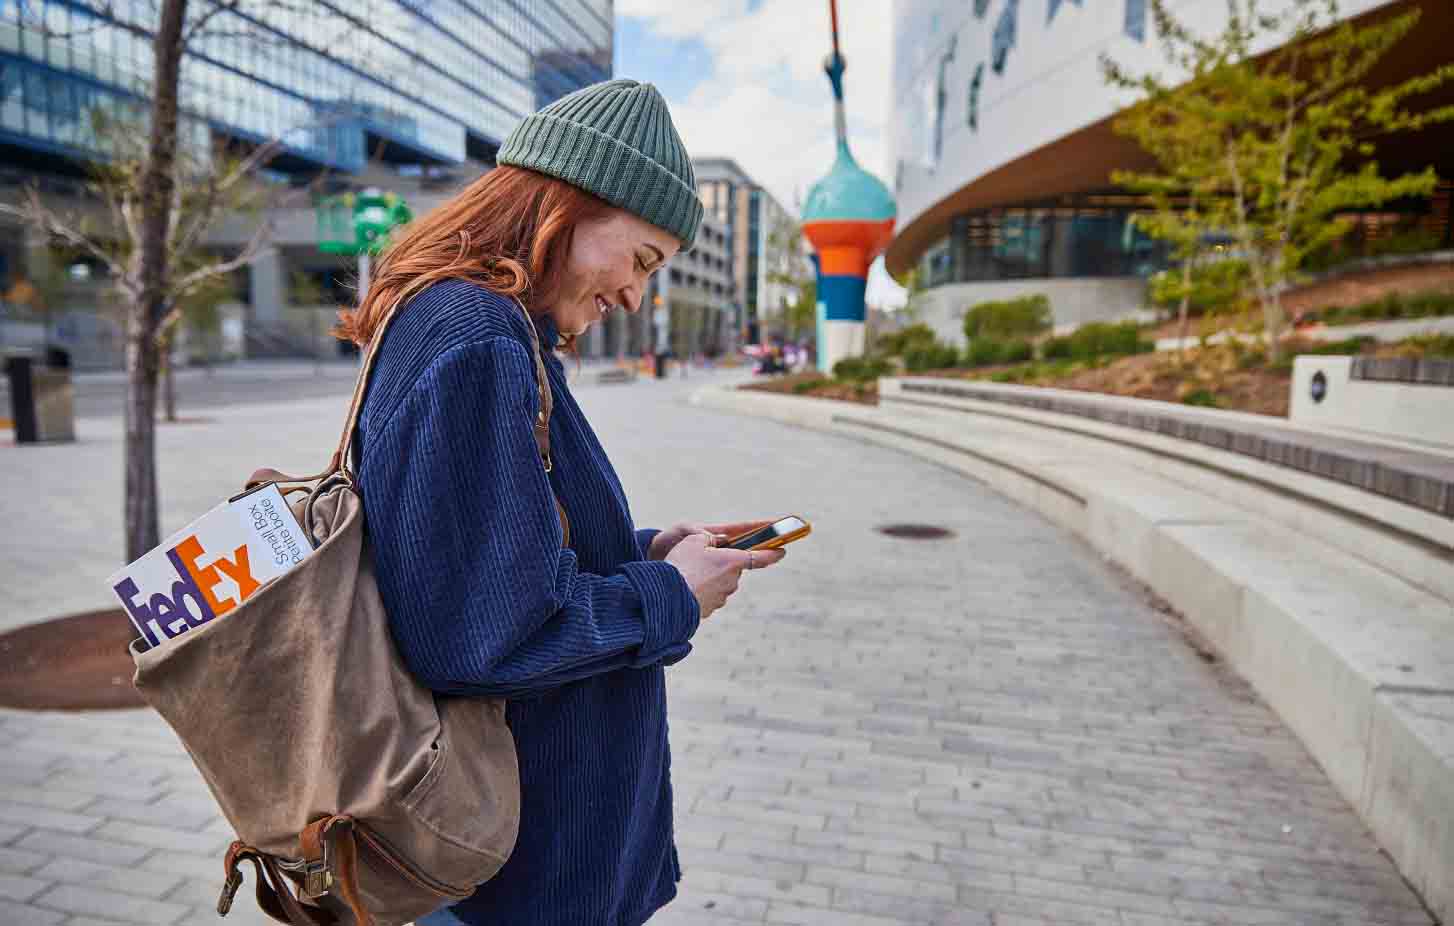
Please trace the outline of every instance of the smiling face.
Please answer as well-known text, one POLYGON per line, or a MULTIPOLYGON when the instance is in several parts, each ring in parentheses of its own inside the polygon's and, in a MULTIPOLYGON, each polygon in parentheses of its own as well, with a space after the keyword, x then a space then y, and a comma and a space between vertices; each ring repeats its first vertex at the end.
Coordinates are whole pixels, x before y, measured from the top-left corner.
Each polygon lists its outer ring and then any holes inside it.
POLYGON ((673 235, 624 210, 611 209, 605 216, 578 224, 574 230, 559 294, 548 313, 561 334, 577 336, 618 308, 633 313, 639 310, 650 276, 680 250, 680 242, 673 235))

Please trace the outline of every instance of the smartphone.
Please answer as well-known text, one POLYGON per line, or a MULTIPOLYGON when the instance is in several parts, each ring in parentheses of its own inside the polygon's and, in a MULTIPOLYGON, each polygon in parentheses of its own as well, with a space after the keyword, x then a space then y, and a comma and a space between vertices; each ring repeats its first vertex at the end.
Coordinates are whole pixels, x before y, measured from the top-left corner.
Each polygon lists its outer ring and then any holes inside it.
POLYGON ((787 516, 759 529, 738 536, 727 541, 724 547, 742 550, 752 550, 775 549, 808 535, 811 531, 811 525, 802 518, 795 516, 787 516))

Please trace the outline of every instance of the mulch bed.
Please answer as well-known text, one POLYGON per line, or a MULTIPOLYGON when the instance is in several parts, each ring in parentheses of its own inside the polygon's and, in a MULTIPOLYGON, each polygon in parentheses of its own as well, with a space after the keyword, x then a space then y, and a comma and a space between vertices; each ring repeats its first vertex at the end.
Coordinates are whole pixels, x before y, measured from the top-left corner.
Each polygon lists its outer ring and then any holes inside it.
POLYGON ((0 707, 34 710, 78 710, 135 708, 146 706, 132 684, 134 665, 126 647, 135 635, 126 614, 118 608, 78 614, 22 627, 0 635, 0 707))
MULTIPOLYGON (((1084 369, 1061 376, 1048 376, 1022 385, 1044 386, 1180 403, 1186 390, 1186 375, 1175 369, 1173 355, 1165 352, 1124 357, 1097 368, 1084 369)), ((1217 407, 1278 417, 1287 417, 1290 401, 1291 374, 1265 368, 1239 369, 1230 366, 1219 372, 1214 383, 1217 407)), ((817 398, 837 399, 878 405, 877 384, 871 382, 861 396, 852 386, 837 383, 815 372, 778 377, 762 382, 745 385, 740 388, 817 398), (797 391, 797 384, 821 380, 824 386, 805 392, 797 391)), ((929 377, 983 380, 1008 367, 985 367, 973 370, 954 369, 926 371, 910 375, 929 377)))
POLYGON ((867 383, 860 389, 848 384, 839 383, 816 372, 780 375, 764 381, 749 383, 738 388, 792 395, 806 395, 813 398, 826 398, 871 405, 878 405, 877 381, 867 383), (823 382, 822 386, 807 392, 797 392, 798 383, 823 382))

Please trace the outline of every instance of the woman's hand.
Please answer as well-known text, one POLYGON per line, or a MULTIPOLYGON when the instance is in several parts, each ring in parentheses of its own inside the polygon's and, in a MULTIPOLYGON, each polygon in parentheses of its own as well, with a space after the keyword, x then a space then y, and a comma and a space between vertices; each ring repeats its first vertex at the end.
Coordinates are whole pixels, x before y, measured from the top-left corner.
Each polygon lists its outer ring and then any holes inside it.
POLYGON ((713 536, 715 544, 720 544, 731 538, 768 525, 770 520, 711 525, 706 525, 695 522, 677 524, 658 533, 651 543, 648 558, 652 560, 663 560, 684 539, 693 534, 708 534, 713 536))
POLYGON ((777 563, 785 557, 786 550, 746 551, 711 547, 707 533, 693 533, 675 545, 665 560, 680 571, 699 603, 700 616, 703 621, 724 604, 737 589, 741 573, 745 569, 760 569, 777 563))

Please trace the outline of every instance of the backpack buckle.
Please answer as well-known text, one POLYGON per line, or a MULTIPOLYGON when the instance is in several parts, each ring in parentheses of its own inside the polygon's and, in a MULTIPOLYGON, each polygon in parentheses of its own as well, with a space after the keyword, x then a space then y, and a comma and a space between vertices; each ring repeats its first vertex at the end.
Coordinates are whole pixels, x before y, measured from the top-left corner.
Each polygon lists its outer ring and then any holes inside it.
POLYGON ((315 899, 326 895, 332 887, 334 880, 328 859, 329 853, 325 842, 323 860, 316 862, 305 862, 302 874, 304 878, 303 891, 309 899, 315 899))
POLYGON ((277 867, 302 880, 300 890, 305 897, 311 900, 327 895, 335 882, 331 865, 331 853, 328 839, 321 840, 322 857, 317 859, 277 859, 277 867))

